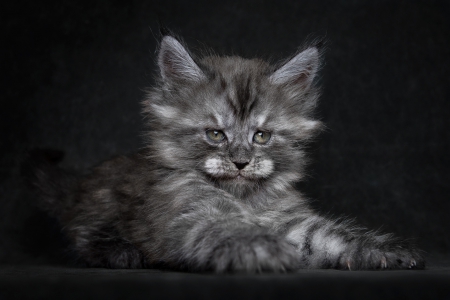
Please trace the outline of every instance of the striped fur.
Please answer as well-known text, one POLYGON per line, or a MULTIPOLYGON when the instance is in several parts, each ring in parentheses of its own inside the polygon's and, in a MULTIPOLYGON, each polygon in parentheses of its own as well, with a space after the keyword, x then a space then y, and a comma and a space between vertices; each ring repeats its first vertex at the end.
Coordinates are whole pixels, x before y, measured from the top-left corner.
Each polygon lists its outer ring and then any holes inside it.
POLYGON ((284 272, 302 268, 381 269, 424 268, 424 262, 417 249, 392 237, 358 228, 346 221, 331 220, 315 213, 300 193, 294 189, 294 184, 303 177, 306 160, 303 146, 321 130, 322 124, 312 116, 319 94, 313 83, 319 64, 319 51, 313 45, 277 67, 256 59, 210 56, 197 60, 173 37, 167 36, 162 39, 158 60, 161 73, 158 85, 150 91, 143 103, 143 109, 148 127, 146 149, 134 155, 117 157, 96 167, 89 176, 65 185, 48 184, 49 176, 63 172, 54 164, 52 168, 58 172, 49 172, 49 162, 35 168, 35 174, 47 172, 48 176, 34 176, 34 185, 44 192, 42 198, 56 207, 48 210, 58 217, 80 258, 90 266, 120 268, 163 267, 193 271, 234 272, 284 272), (48 200, 49 195, 59 195, 59 199, 48 200), (66 186, 71 190, 49 191, 66 186))

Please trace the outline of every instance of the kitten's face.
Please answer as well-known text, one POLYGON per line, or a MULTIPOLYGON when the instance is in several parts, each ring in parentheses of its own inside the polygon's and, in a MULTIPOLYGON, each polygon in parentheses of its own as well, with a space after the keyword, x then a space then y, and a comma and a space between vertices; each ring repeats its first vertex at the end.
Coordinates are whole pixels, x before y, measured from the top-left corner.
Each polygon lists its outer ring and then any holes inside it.
POLYGON ((247 60, 237 57, 206 57, 198 65, 193 62, 180 44, 170 40, 174 45, 162 45, 160 56, 160 66, 162 70, 163 84, 162 88, 150 96, 146 109, 150 116, 152 141, 154 153, 163 165, 177 169, 196 170, 217 185, 238 196, 243 196, 260 189, 284 189, 287 185, 301 177, 304 163, 303 153, 298 143, 309 138, 321 123, 308 119, 308 114, 314 104, 316 95, 302 76, 288 68, 289 63, 274 72, 268 64, 258 60, 247 60), (294 86, 287 84, 286 76, 294 76, 297 81, 294 86))

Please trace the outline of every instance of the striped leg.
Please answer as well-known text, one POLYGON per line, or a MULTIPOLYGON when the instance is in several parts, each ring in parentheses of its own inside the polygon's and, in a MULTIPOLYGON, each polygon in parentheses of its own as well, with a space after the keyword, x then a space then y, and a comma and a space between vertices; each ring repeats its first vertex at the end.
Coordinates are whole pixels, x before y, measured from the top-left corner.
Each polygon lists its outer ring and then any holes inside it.
POLYGON ((297 223, 294 222, 287 231, 286 238, 290 241, 296 244, 297 250, 301 259, 301 266, 307 268, 330 268, 356 270, 359 269, 393 269, 424 268, 424 261, 418 251, 388 234, 384 235, 380 235, 374 232, 367 232, 359 228, 353 227, 347 222, 343 222, 331 221, 325 218, 315 215, 304 218, 299 218, 297 223))

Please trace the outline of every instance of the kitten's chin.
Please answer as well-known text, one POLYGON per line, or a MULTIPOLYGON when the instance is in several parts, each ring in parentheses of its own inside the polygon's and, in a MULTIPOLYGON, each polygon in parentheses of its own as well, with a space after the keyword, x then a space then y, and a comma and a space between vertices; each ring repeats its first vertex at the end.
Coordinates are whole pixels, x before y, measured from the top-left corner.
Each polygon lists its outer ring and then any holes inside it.
POLYGON ((241 174, 237 174, 239 175, 213 178, 214 182, 224 189, 238 196, 242 196, 243 194, 247 194, 255 189, 256 187, 261 185, 261 179, 263 178, 258 178, 246 176, 241 174))
POLYGON ((236 197, 240 198, 247 197, 252 194, 259 188, 256 187, 261 186, 255 178, 249 178, 242 175, 237 175, 233 177, 229 177, 215 178, 214 181, 220 188, 232 194, 236 197))
POLYGON ((236 174, 224 175, 216 177, 215 176, 215 180, 221 181, 225 183, 245 184, 251 183, 256 181, 258 179, 251 176, 247 176, 240 173, 236 174))

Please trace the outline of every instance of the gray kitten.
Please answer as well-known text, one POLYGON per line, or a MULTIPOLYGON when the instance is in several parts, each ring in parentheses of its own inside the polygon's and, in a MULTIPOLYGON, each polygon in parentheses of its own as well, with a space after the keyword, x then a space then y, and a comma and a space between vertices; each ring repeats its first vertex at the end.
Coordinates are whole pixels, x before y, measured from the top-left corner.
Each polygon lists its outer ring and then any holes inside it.
POLYGON ((319 66, 319 52, 316 46, 309 47, 280 66, 273 66, 262 60, 231 57, 208 56, 196 61, 176 38, 168 35, 163 37, 158 55, 159 81, 143 102, 145 118, 148 126, 146 149, 134 155, 118 157, 100 164, 88 177, 79 178, 55 166, 58 159, 48 153, 34 152, 28 169, 34 186, 38 188, 42 199, 41 204, 50 214, 57 217, 80 258, 90 266, 120 268, 165 267, 190 271, 237 272, 280 272, 305 268, 368 269, 424 269, 424 261, 418 250, 388 234, 382 235, 355 227, 345 221, 331 220, 321 216, 311 209, 302 194, 293 187, 302 178, 305 162, 304 145, 322 129, 321 122, 313 119, 312 114, 318 98, 318 90, 312 85, 319 66))

